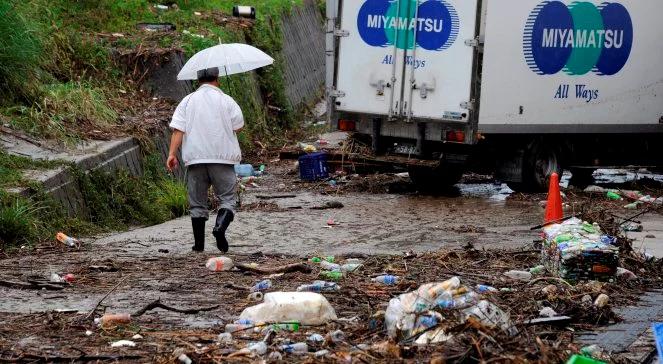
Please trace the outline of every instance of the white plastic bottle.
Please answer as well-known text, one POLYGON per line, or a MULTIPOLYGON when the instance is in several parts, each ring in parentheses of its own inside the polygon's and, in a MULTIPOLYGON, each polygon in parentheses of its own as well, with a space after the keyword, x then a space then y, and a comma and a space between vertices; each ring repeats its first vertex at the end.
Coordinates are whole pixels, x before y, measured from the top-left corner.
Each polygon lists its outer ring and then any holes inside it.
POLYGON ((297 342, 299 343, 289 344, 281 346, 282 351, 286 352, 287 353, 304 353, 308 352, 308 346, 306 343, 302 342, 297 342))
POLYGON ((504 273, 504 275, 512 279, 517 280, 526 281, 530 281, 532 278, 532 273, 525 271, 514 270, 510 270, 510 271, 504 273))

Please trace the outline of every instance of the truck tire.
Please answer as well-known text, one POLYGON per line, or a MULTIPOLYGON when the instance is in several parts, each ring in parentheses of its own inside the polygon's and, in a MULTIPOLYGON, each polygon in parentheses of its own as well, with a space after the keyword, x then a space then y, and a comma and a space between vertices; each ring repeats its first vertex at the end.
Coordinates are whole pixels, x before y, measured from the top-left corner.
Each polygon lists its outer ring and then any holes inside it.
POLYGON ((584 189, 590 185, 594 183, 593 172, 596 170, 592 168, 571 168, 570 171, 572 175, 571 180, 570 178, 569 184, 575 187, 580 189, 584 189))
POLYGON ((461 178, 464 170, 458 166, 449 166, 427 167, 414 166, 409 168, 408 169, 410 178, 415 185, 418 191, 424 193, 436 193, 444 191, 448 187, 457 183, 461 178))
POLYGON ((534 141, 525 152, 523 160, 522 171, 522 181, 517 183, 509 182, 506 184, 513 190, 519 192, 544 192, 548 190, 549 178, 554 171, 561 177, 563 171, 559 149, 541 141, 534 141))

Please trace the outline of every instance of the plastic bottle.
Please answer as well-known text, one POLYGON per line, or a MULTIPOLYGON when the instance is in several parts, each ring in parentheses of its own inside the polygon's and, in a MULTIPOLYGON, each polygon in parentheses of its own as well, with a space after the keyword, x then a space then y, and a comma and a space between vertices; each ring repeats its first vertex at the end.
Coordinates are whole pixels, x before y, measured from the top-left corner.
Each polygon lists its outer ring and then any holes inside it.
POLYGON ((50 282, 57 283, 63 283, 66 281, 61 276, 56 273, 51 273, 50 280, 50 282))
POLYGON ((609 191, 606 193, 606 197, 611 200, 620 200, 621 198, 621 196, 613 191, 609 191))
POLYGON ((327 334, 327 339, 329 342, 336 343, 341 343, 341 342, 345 341, 345 335, 343 331, 341 330, 336 330, 327 334))
POLYGON ((224 332, 226 333, 220 333, 217 338, 217 340, 218 342, 223 344, 230 343, 233 341, 232 334, 228 332, 224 332))
POLYGON ((320 281, 314 281, 312 284, 300 285, 297 289, 298 292, 324 292, 339 291, 340 287, 336 283, 332 282, 320 281))
POLYGON ((248 299, 252 301, 262 301, 263 299, 263 293, 261 292, 253 292, 247 296, 248 299))
POLYGON ((298 322, 294 321, 292 322, 284 323, 272 324, 271 327, 274 331, 288 331, 295 332, 299 331, 300 326, 298 322))
POLYGON ((265 342, 261 341, 259 342, 253 343, 247 346, 247 351, 254 354, 259 356, 264 355, 267 351, 267 345, 265 342))
POLYGON ((314 344, 320 343, 324 341, 324 337, 321 335, 317 333, 314 333, 309 336, 307 340, 312 343, 316 343, 314 344))
POLYGON ((272 281, 268 279, 265 279, 255 284, 251 289, 252 292, 257 292, 267 290, 272 287, 272 281))
POLYGON ((336 281, 340 280, 343 276, 343 273, 339 271, 323 271, 321 272, 320 273, 320 277, 327 279, 336 281))
POLYGON ((324 260, 330 263, 334 263, 335 261, 335 257, 333 256, 327 256, 323 259, 326 259, 324 260))
POLYGON ((534 275, 543 273, 545 269, 546 268, 542 265, 537 265, 537 266, 529 268, 529 272, 534 275))
POLYGON ((342 272, 352 272, 356 270, 362 266, 364 264, 350 263, 345 263, 347 264, 343 264, 340 268, 342 272))
POLYGON ((595 344, 591 345, 581 348, 580 353, 583 355, 595 358, 599 358, 601 355, 603 351, 601 347, 595 344))
POLYGON ((313 257, 309 260, 313 263, 319 263, 323 260, 321 258, 317 257, 313 257))
POLYGON ((594 304, 595 306, 600 308, 605 306, 608 304, 609 300, 609 296, 603 293, 599 295, 594 302, 594 304))
POLYGON ((243 331, 250 328, 254 326, 255 325, 249 324, 230 323, 225 325, 225 332, 228 333, 232 333, 240 331, 243 331))
POLYGON ((346 259, 344 263, 347 264, 363 264, 363 261, 361 259, 353 258, 348 258, 350 259, 346 259))
POLYGON ((392 275, 382 275, 372 279, 373 282, 376 282, 381 283, 387 285, 394 285, 398 283, 400 279, 400 277, 392 275))
POLYGON ((476 288, 479 293, 487 293, 498 292, 499 290, 491 286, 479 284, 478 285, 477 283, 476 288))
POLYGON ((80 245, 80 241, 74 238, 70 237, 65 234, 59 231, 56 235, 56 239, 60 242, 70 247, 74 247, 78 245, 80 245))
POLYGON ((231 270, 234 264, 232 259, 228 257, 222 257, 215 257, 208 259, 205 266, 206 266, 208 270, 213 271, 226 271, 231 270))
POLYGON ((281 361, 282 359, 282 354, 276 351, 273 351, 275 352, 271 352, 268 356, 268 359, 271 361, 281 361))
POLYGON ((306 343, 302 342, 298 342, 298 343, 283 345, 281 346, 281 350, 287 353, 304 353, 308 352, 308 346, 306 343))
POLYGON ((69 283, 73 283, 76 279, 74 275, 70 273, 66 274, 61 278, 65 281, 69 283))
POLYGON ((122 325, 131 323, 131 318, 130 314, 124 313, 119 314, 106 314, 102 316, 102 317, 98 319, 98 324, 103 327, 115 325, 122 325))
POLYGON ((321 268, 329 271, 333 271, 340 272, 341 270, 341 266, 338 264, 329 262, 325 260, 324 260, 320 262, 320 264, 321 268))
POLYGON ((529 281, 532 279, 532 275, 530 272, 515 270, 511 270, 509 271, 504 273, 504 275, 512 279, 524 281, 529 281))

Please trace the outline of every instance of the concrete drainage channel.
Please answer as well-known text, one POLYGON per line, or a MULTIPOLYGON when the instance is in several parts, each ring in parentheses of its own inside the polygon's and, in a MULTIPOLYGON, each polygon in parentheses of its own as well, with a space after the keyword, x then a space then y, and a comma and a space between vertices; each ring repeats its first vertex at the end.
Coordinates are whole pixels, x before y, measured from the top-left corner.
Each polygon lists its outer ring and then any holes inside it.
POLYGON ((584 345, 591 345, 595 344, 626 362, 635 363, 652 363, 657 362, 656 347, 654 341, 651 327, 652 323, 663 320, 663 289, 645 293, 636 306, 630 306, 614 310, 623 317, 624 321, 593 332, 581 333, 577 338, 578 342, 584 345))

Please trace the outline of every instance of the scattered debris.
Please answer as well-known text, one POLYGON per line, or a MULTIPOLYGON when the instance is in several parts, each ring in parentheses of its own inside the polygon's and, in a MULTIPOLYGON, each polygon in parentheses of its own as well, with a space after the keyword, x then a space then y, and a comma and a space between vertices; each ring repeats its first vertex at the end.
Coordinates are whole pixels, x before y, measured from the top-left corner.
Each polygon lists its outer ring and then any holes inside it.
POLYGON ((135 347, 136 345, 136 343, 132 341, 128 340, 120 340, 111 343, 111 347, 135 347))
POLYGON ((307 292, 272 292, 264 295, 264 302, 255 306, 248 307, 240 314, 240 319, 245 319, 254 322, 278 322, 297 321, 304 325, 319 325, 337 319, 335 311, 331 306, 325 297, 317 293, 307 292))

